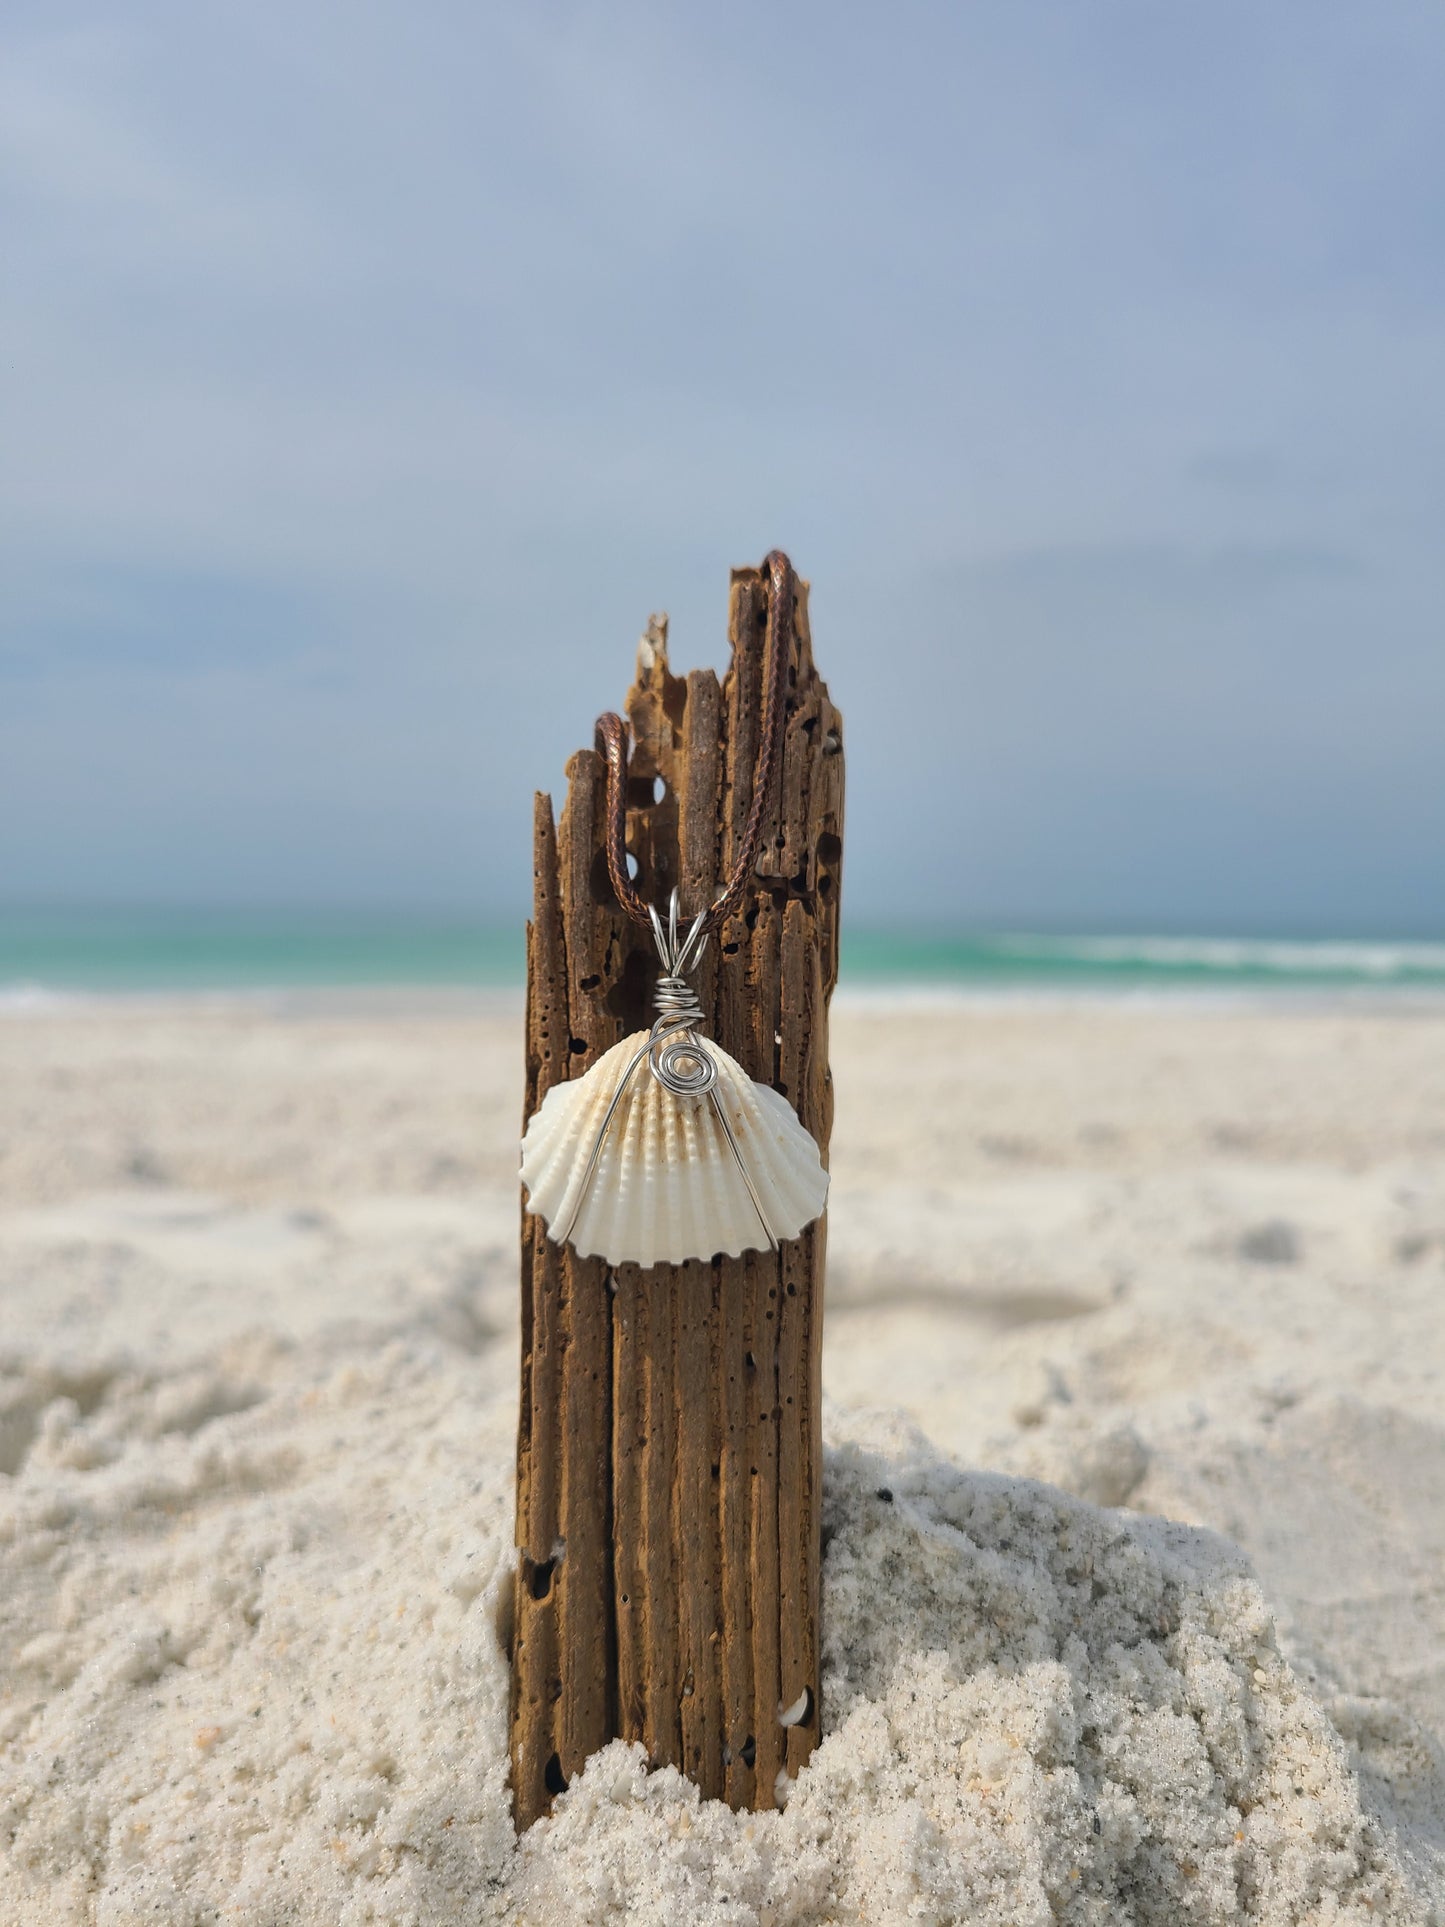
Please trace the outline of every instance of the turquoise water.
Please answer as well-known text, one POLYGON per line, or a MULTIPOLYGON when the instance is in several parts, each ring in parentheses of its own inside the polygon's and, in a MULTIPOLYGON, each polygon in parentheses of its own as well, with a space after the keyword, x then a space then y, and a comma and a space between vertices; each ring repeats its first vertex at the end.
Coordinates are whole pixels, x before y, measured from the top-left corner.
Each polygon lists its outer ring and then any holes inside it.
POLYGON ((1445 941, 1112 934, 1043 935, 1019 933, 914 936, 902 931, 878 932, 863 930, 845 941, 842 976, 851 985, 878 983, 1055 990, 1241 989, 1402 989, 1445 991, 1445 941))
MULTIPOLYGON (((0 1002, 17 1006, 68 993, 111 994, 386 986, 503 989, 521 984, 524 965, 522 930, 438 917, 272 912, 0 910, 0 1002)), ((845 931, 840 984, 848 991, 912 990, 1082 992, 1393 989, 1445 992, 1445 941, 947 933, 861 927, 845 931)))
POLYGON ((465 986, 501 988, 521 983, 525 970, 522 928, 498 928, 454 919, 340 913, 169 910, 23 911, 0 909, 0 995, 45 992, 143 993, 349 986, 465 986))

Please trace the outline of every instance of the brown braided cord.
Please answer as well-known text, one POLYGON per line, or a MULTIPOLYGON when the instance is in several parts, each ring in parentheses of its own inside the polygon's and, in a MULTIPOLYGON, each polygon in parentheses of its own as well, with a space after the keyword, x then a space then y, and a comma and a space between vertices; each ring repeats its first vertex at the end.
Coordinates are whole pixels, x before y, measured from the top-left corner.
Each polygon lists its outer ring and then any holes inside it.
MULTIPOLYGON (((751 802, 733 870, 726 887, 707 912, 703 929, 713 931, 732 913, 746 891, 756 863, 782 740, 793 615, 793 572, 787 555, 774 549, 762 564, 770 579, 759 748, 751 802)), ((628 875, 626 841, 626 784, 628 761, 626 726, 619 715, 609 711, 596 720, 596 743, 606 762, 606 851, 610 879, 619 904, 633 920, 649 926, 651 911, 628 875)))

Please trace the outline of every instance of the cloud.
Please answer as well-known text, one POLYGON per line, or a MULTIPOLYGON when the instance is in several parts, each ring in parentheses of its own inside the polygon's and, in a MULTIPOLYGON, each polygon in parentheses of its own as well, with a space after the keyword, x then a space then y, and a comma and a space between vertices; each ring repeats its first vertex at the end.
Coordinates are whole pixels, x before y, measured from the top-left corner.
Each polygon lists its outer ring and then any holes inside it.
POLYGON ((1227 494, 1254 496, 1266 494, 1282 482, 1281 464, 1271 452, 1261 448, 1225 447, 1203 450, 1185 460, 1185 474, 1189 479, 1227 494))
POLYGON ((1142 542, 1040 547, 989 556, 963 568, 975 581, 1023 592, 1095 602, 1155 603, 1194 610, 1253 601, 1293 586, 1340 582, 1366 573, 1361 557, 1337 545, 1244 541, 1204 544, 1142 542))
POLYGON ((13 15, 0 37, 0 187, 9 239, 0 302, 0 567, 8 584, 0 670, 0 889, 84 894, 100 873, 152 896, 276 891, 376 899, 424 888, 517 909, 525 890, 526 803, 623 689, 647 611, 670 606, 679 661, 721 661, 727 568, 782 540, 815 583, 815 636, 850 727, 849 906, 987 917, 1001 908, 1196 902, 1224 920, 1273 900, 1289 865, 1319 912, 1419 890, 1442 832, 1437 506, 1445 479, 1438 181, 1445 147, 1431 81, 1445 29, 1428 13, 1348 7, 1019 7, 680 11, 640 4, 523 9, 133 5, 66 4, 13 15))

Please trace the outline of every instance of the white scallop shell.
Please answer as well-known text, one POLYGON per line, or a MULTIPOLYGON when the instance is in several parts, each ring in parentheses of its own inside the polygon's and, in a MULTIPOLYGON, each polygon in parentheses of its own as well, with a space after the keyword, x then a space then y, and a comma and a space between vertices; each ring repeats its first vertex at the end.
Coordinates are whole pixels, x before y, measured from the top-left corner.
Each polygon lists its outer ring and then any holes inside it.
POLYGON ((642 1030, 618 1043, 581 1077, 553 1086, 529 1122, 522 1144, 521 1176, 528 1193, 528 1209, 562 1230, 579 1254, 648 1266, 768 1247, 769 1239, 737 1159, 742 1157, 775 1240, 794 1237, 823 1211, 828 1185, 817 1146, 783 1096, 748 1077, 735 1060, 708 1039, 697 1044, 718 1066, 712 1093, 679 1096, 662 1085, 645 1062, 637 1066, 608 1127, 589 1183, 587 1173, 593 1146, 619 1084, 650 1034, 642 1030), (737 1145, 736 1157, 712 1100, 722 1105, 737 1145))

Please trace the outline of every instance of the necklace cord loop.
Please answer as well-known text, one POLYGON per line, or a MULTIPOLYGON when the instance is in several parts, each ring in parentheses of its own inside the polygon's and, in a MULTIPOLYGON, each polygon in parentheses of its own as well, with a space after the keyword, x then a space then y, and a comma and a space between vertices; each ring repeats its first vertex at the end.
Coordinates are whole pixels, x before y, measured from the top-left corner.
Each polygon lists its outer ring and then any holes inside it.
MULTIPOLYGON (((781 746, 794 607, 793 574, 789 558, 779 549, 768 554, 763 566, 770 583, 758 751, 751 802, 733 870, 723 891, 700 917, 700 933, 715 931, 738 906, 755 868, 781 746)), ((648 926, 654 914, 628 875, 626 841, 626 789, 628 765, 626 726, 618 714, 608 711, 596 720, 596 743, 606 765, 606 853, 610 880, 619 904, 634 921, 648 926)))

